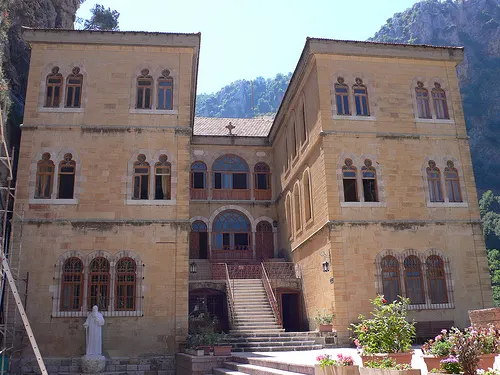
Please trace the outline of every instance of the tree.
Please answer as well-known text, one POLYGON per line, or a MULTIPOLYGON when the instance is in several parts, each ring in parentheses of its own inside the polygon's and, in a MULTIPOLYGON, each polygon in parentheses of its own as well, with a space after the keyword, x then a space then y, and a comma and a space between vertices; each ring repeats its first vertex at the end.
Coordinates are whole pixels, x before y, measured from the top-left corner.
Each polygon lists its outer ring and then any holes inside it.
POLYGON ((84 30, 111 30, 115 31, 119 30, 118 22, 118 18, 121 14, 115 10, 105 9, 103 5, 95 4, 94 8, 90 10, 92 15, 90 19, 85 20, 84 25, 84 30))

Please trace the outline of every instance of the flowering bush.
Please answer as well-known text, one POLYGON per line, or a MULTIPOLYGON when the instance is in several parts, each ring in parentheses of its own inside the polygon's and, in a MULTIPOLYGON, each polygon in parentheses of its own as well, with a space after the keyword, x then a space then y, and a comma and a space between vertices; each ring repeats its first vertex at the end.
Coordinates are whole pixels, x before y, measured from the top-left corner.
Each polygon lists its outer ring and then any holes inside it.
POLYGON ((406 370, 411 368, 410 365, 406 364, 399 364, 393 359, 388 357, 384 357, 384 358, 376 360, 368 361, 364 362, 363 366, 369 368, 389 369, 398 370, 406 370))
POLYGON ((484 370, 480 369, 477 370, 477 375, 500 375, 500 370, 489 368, 488 370, 484 370))
POLYGON ((449 339, 449 335, 447 330, 443 329, 440 335, 436 336, 434 340, 430 340, 423 344, 421 348, 423 353, 426 355, 432 355, 440 357, 444 357, 449 355, 452 348, 452 343, 449 339))
POLYGON ((408 298, 399 297, 399 301, 395 301, 388 304, 382 295, 380 295, 371 301, 374 308, 371 313, 372 319, 365 318, 363 315, 359 315, 360 324, 351 324, 351 329, 357 338, 353 341, 359 349, 363 349, 363 354, 386 353, 407 352, 411 349, 411 345, 415 335, 415 323, 407 321, 407 314, 409 302, 408 298))
POLYGON ((481 349, 481 354, 489 354, 498 353, 500 348, 500 330, 496 329, 491 323, 487 327, 475 328, 473 326, 470 333, 477 336, 477 340, 481 349))
POLYGON ((459 374, 461 370, 461 366, 458 359, 452 355, 440 361, 440 368, 448 374, 459 374))
POLYGON ((351 366, 355 363, 354 362, 351 356, 345 356, 341 353, 337 354, 337 359, 332 359, 330 355, 326 354, 318 356, 316 359, 319 363, 322 369, 329 366, 351 366))
POLYGON ((449 334, 449 338, 453 346, 452 349, 457 358, 464 375, 475 375, 480 358, 482 347, 479 340, 478 331, 471 327, 467 328, 462 331, 457 328, 453 327, 449 334))

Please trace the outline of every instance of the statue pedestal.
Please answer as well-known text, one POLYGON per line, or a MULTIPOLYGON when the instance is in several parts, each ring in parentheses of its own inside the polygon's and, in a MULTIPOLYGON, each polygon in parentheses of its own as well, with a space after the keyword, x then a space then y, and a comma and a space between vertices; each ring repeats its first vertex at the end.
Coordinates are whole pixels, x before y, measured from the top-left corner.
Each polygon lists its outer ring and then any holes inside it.
POLYGON ((104 356, 98 355, 87 355, 83 356, 81 361, 82 371, 83 373, 92 374, 101 373, 104 371, 106 364, 106 360, 104 356))

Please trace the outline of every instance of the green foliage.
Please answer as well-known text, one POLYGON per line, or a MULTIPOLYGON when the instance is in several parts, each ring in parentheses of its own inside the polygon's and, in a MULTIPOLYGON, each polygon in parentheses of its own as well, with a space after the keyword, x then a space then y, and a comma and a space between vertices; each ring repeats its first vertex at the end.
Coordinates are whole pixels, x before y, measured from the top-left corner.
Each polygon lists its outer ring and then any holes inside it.
MULTIPOLYGON (((457 358, 461 368, 461 372, 463 371, 464 375, 475 375, 480 358, 481 352, 481 345, 478 345, 477 331, 472 328, 467 328, 462 331, 457 328, 453 327, 450 333, 450 339, 453 344, 453 351, 457 358)), ((441 363, 441 366, 443 366, 444 359, 441 363)))
POLYGON ((258 77, 252 81, 240 80, 231 83, 215 93, 209 94, 199 94, 197 97, 196 110, 196 116, 210 117, 251 118, 257 116, 270 115, 274 115, 278 109, 291 77, 291 73, 286 74, 278 74, 273 78, 265 79, 262 77, 258 77))
POLYGON ((453 345, 449 338, 448 330, 443 329, 439 335, 435 337, 435 339, 427 341, 421 348, 422 352, 426 355, 432 355, 440 357, 444 357, 450 355, 453 345))
POLYGON ((119 30, 118 20, 120 13, 115 10, 111 10, 110 8, 106 9, 103 5, 95 4, 94 8, 91 9, 91 18, 84 21, 84 30, 111 30, 115 31, 119 30))
POLYGON ((407 370, 411 368, 411 366, 407 364, 399 364, 393 359, 388 357, 384 357, 384 358, 364 362, 363 366, 369 368, 387 369, 394 370, 407 370))
POLYGON ((362 348, 364 354, 387 353, 408 352, 411 348, 412 343, 415 336, 415 323, 407 320, 408 305, 410 301, 407 298, 399 297, 399 301, 395 301, 391 303, 387 303, 383 296, 378 296, 372 302, 373 305, 372 318, 366 318, 362 315, 359 316, 360 323, 356 324, 351 324, 351 329, 357 338, 355 341, 357 346, 362 348))
POLYGON ((324 308, 321 312, 318 310, 315 317, 314 318, 315 322, 319 325, 327 325, 332 324, 333 319, 335 316, 335 314, 327 312, 328 311, 324 308))
POLYGON ((462 367, 459 362, 457 358, 453 356, 449 356, 449 357, 445 359, 440 361, 440 369, 446 373, 449 374, 460 374, 462 369, 462 367))
POLYGON ((490 272, 495 306, 500 306, 500 251, 495 248, 500 246, 500 196, 495 196, 491 190, 487 190, 482 196, 479 202, 479 205, 483 226, 487 251, 487 256, 490 272))

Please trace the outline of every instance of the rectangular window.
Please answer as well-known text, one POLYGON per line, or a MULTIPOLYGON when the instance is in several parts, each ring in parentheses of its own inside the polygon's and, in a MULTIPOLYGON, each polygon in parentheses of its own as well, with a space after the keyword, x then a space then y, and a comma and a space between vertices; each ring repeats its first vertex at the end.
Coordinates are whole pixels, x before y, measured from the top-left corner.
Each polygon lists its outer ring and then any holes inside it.
POLYGON ((204 179, 205 174, 202 172, 193 172, 192 175, 192 187, 196 189, 204 189, 205 187, 205 177, 204 179))
POLYGON ((217 189, 222 189, 222 173, 214 173, 214 188, 217 189))
POLYGON ((344 201, 347 202, 357 202, 356 181, 353 179, 345 179, 343 180, 344 194, 344 201))
POLYGON ((417 88, 416 91, 417 103, 418 117, 428 119, 432 118, 431 111, 430 112, 429 98, 428 91, 427 89, 423 89, 417 88))
MULTIPOLYGON (((75 177, 74 172, 72 173, 64 174, 60 174, 59 177, 59 194, 58 198, 61 199, 73 199, 74 193, 75 177)), ((64 168, 62 168, 61 171, 62 173, 64 168)))
POLYGON ((235 189, 247 189, 247 174, 243 173, 233 173, 232 175, 233 181, 232 188, 235 189))
POLYGON ((170 200, 171 198, 170 181, 170 175, 166 175, 166 174, 161 175, 157 174, 155 177, 155 199, 158 200, 170 200))
POLYGON ((269 189, 268 179, 269 175, 267 174, 257 174, 256 177, 257 181, 257 185, 256 188, 260 190, 265 190, 269 189))
POLYGON ((160 109, 169 110, 173 109, 172 91, 173 81, 168 80, 166 81, 163 80, 158 83, 158 104, 157 108, 160 109))
POLYGON ((234 249, 237 250, 247 250, 249 245, 249 240, 248 233, 234 233, 234 245, 235 245, 234 249))
POLYGON ((335 92, 337 111, 337 115, 350 115, 349 104, 348 90, 349 90, 347 85, 341 84, 336 84, 335 87, 335 92))
POLYGON ((369 116, 368 100, 366 88, 357 88, 359 89, 354 89, 354 93, 356 110, 356 114, 359 116, 369 116))
POLYGON ((365 202, 378 202, 377 195, 376 183, 375 179, 368 179, 364 178, 363 180, 363 184, 364 198, 365 202))

